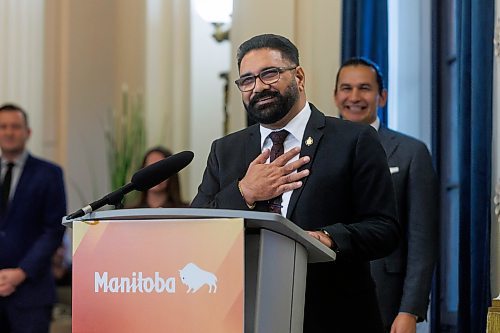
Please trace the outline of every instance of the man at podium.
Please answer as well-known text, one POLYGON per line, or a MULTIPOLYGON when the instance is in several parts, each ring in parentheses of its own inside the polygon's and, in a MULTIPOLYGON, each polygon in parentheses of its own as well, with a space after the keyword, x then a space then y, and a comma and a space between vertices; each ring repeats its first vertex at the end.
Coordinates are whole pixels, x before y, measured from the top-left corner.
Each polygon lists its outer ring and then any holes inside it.
POLYGON ((391 178, 384 151, 378 139, 376 131, 368 125, 357 124, 326 116, 306 100, 304 68, 300 67, 298 49, 286 38, 278 35, 266 34, 253 37, 240 45, 237 55, 240 78, 235 81, 242 94, 242 100, 248 115, 258 123, 213 142, 202 182, 192 203, 193 207, 266 211, 281 214, 305 230, 338 253, 335 262, 308 265, 304 317, 304 332, 383 332, 382 324, 369 269, 369 261, 386 256, 396 248, 399 236, 396 214, 396 205, 391 178))

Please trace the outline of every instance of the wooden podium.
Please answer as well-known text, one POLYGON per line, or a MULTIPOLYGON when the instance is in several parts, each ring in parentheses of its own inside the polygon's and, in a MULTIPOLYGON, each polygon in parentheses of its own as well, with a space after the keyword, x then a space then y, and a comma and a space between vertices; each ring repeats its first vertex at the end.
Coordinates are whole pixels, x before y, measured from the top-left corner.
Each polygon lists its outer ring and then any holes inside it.
POLYGON ((63 224, 73 228, 73 332, 194 332, 244 332, 248 333, 279 332, 302 332, 307 263, 335 261, 335 253, 293 223, 279 215, 270 213, 230 210, 188 209, 129 209, 95 212, 74 220, 63 220, 63 224))
POLYGON ((488 308, 487 321, 487 333, 495 333, 500 332, 500 297, 492 300, 492 306, 488 308))

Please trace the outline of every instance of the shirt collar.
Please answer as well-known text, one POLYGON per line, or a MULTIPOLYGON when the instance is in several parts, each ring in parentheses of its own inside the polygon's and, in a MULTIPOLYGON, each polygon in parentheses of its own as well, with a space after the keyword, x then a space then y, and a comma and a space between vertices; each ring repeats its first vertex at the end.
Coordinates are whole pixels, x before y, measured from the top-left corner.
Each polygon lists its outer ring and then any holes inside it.
POLYGON ((380 120, 378 116, 377 116, 376 120, 372 123, 370 125, 378 131, 380 128, 380 120))
POLYGON ((28 157, 28 151, 26 150, 24 150, 19 156, 12 161, 8 161, 5 159, 0 157, 1 161, 1 168, 5 168, 9 162, 14 162, 17 168, 18 167, 23 167, 28 157))
POLYGON ((305 130, 306 126, 311 114, 311 109, 309 103, 305 103, 304 108, 284 127, 280 129, 270 129, 260 125, 261 143, 261 147, 264 147, 264 143, 266 139, 271 132, 280 130, 284 129, 288 131, 292 135, 301 143, 305 130))

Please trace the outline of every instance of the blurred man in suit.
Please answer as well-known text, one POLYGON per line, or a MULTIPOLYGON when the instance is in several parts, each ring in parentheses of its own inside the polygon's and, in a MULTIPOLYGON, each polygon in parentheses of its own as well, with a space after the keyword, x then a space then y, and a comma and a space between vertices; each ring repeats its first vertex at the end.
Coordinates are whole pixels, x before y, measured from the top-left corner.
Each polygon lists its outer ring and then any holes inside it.
POLYGON ((26 151, 26 144, 31 134, 26 112, 16 105, 7 104, 0 107, 1 186, 0 219, 0 332, 33 333, 48 333, 50 324, 52 307, 56 299, 55 285, 52 273, 51 258, 61 241, 64 231, 61 221, 66 212, 66 202, 62 171, 58 166, 34 157, 26 151))
POLYGON ((386 256, 396 248, 399 237, 394 193, 386 158, 375 131, 368 125, 357 124, 326 116, 307 101, 305 91, 305 73, 299 62, 298 50, 286 37, 267 34, 253 37, 240 46, 237 54, 240 77, 235 82, 242 93, 244 107, 257 124, 217 140, 213 142, 204 176, 192 206, 231 209, 268 211, 281 214, 302 228, 309 231, 310 235, 337 252, 337 262, 310 264, 307 273, 304 321, 304 333, 336 332, 379 332, 383 329, 373 284, 369 270, 369 260, 386 256))
POLYGON ((337 75, 334 93, 334 99, 343 119, 372 125, 378 132, 387 157, 397 197, 399 219, 403 233, 403 238, 397 250, 387 257, 371 262, 372 274, 376 284, 379 303, 386 331, 395 332, 416 332, 416 322, 426 318, 433 271, 437 254, 438 210, 438 184, 430 155, 424 143, 415 139, 382 126, 377 115, 378 108, 384 106, 387 100, 387 91, 384 87, 382 75, 377 65, 366 58, 353 58, 343 63, 337 75))

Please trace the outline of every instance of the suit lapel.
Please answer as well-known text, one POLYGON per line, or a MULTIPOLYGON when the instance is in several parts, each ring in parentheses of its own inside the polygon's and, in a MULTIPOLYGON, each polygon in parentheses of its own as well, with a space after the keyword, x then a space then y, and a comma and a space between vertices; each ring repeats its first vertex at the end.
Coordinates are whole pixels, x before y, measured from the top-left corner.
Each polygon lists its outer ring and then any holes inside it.
POLYGON ((245 143, 245 156, 246 170, 248 169, 248 165, 261 153, 261 147, 260 128, 258 124, 255 124, 248 128, 248 139, 245 143))
POLYGON ((8 206, 5 216, 8 219, 13 209, 19 200, 24 200, 23 196, 26 192, 25 188, 28 186, 30 181, 34 160, 32 156, 28 155, 21 174, 17 184, 15 190, 13 197, 8 206))
POLYGON ((398 142, 393 134, 389 130, 384 127, 380 127, 378 132, 381 143, 386 153, 387 158, 389 159, 396 149, 399 143, 398 142))
MULTIPOLYGON (((318 146, 323 135, 323 129, 325 125, 325 116, 309 102, 311 109, 311 116, 306 126, 301 146, 300 157, 306 156, 310 156, 310 162, 298 169, 299 172, 307 168, 311 169, 318 146)), ((298 200, 306 184, 308 177, 306 177, 301 180, 303 184, 299 189, 293 191, 289 203, 287 213, 288 220, 292 215, 298 200)))

